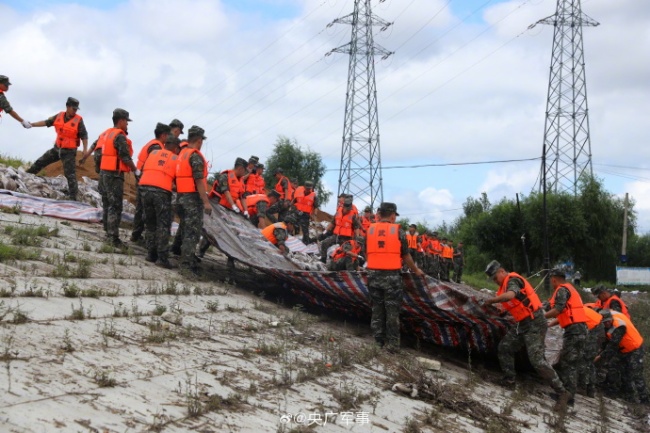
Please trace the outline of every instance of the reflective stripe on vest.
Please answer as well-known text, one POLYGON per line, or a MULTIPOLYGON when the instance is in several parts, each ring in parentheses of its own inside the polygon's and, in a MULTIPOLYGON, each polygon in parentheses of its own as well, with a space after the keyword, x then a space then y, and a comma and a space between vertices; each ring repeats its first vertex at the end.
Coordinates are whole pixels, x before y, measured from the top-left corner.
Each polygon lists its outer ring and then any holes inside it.
POLYGON ((295 206, 298 211, 304 212, 310 214, 313 212, 315 200, 316 195, 313 189, 309 194, 305 195, 305 186, 300 186, 295 190, 294 194, 295 202, 295 206))
POLYGON ((587 307, 588 306, 583 306, 586 318, 586 322, 588 330, 592 330, 602 322, 602 316, 597 312, 591 308, 587 307))
POLYGON ((629 353, 641 347, 643 343, 643 339, 639 332, 629 319, 623 314, 615 311, 611 311, 612 317, 613 319, 611 328, 606 333, 608 339, 611 339, 611 335, 616 328, 623 326, 626 328, 626 332, 620 342, 619 347, 621 353, 629 353))
POLYGON ((268 205, 270 204, 270 200, 268 198, 265 194, 253 194, 246 197, 246 202, 248 213, 252 216, 257 215, 257 202, 264 202, 268 205))
POLYGON ((200 181, 204 183, 205 188, 207 189, 207 180, 208 170, 207 163, 201 152, 196 149, 184 147, 179 154, 176 172, 176 184, 178 193, 192 193, 197 192, 195 180, 193 176, 192 168, 190 164, 190 157, 195 153, 200 156, 203 161, 204 167, 203 177, 200 181))
POLYGON ((264 236, 274 245, 277 245, 278 241, 274 234, 274 230, 280 228, 286 230, 286 226, 284 222, 279 222, 270 225, 264 228, 261 233, 264 236))
POLYGON ((354 220, 356 213, 351 209, 347 214, 343 215, 343 207, 339 207, 335 216, 335 227, 333 233, 340 236, 353 237, 354 233, 354 220))
POLYGON ((82 119, 82 117, 76 114, 72 118, 66 122, 65 119, 65 112, 60 112, 56 117, 53 123, 57 135, 55 144, 58 148, 67 149, 76 149, 80 144, 80 140, 78 136, 79 129, 79 125, 82 119))
POLYGON ((150 148, 155 145, 158 145, 161 149, 165 148, 162 142, 156 139, 151 139, 141 150, 138 156, 137 169, 142 170, 146 161, 148 157, 151 152, 150 148))
POLYGON ((275 189, 280 195, 280 199, 288 200, 292 200, 293 198, 294 191, 289 180, 286 176, 281 176, 277 183, 275 187, 275 189), (284 189, 282 185, 283 180, 287 179, 287 191, 284 191, 284 189))
POLYGON ((172 191, 172 184, 176 176, 176 169, 178 158, 173 152, 166 150, 153 150, 147 159, 142 170, 142 176, 139 183, 140 186, 154 186, 170 192, 172 191))
POLYGON ((560 326, 563 328, 576 323, 583 323, 587 321, 587 319, 582 301, 579 294, 571 284, 567 283, 558 286, 549 302, 551 307, 555 307, 555 298, 558 292, 561 288, 565 288, 569 291, 570 295, 565 308, 557 317, 560 326))
MULTIPOLYGON (((102 148, 102 156, 100 168, 102 170, 116 172, 129 172, 131 171, 130 167, 125 164, 117 154, 117 150, 114 145, 114 141, 120 133, 126 135, 123 130, 116 128, 110 128, 99 136, 97 148, 102 148)), ((132 142, 129 138, 126 138, 129 153, 129 157, 133 155, 132 142)))
POLYGON ((510 278, 516 277, 522 280, 524 284, 524 288, 519 291, 512 300, 501 303, 504 307, 513 317, 516 322, 519 322, 527 318, 533 318, 535 313, 542 305, 541 301, 528 281, 519 275, 511 271, 504 279, 497 293, 497 297, 505 293, 510 278))
POLYGON ((408 248, 411 249, 417 249, 417 237, 418 237, 417 233, 413 234, 408 233, 407 232, 406 237, 408 244, 408 248))
POLYGON ((367 263, 367 268, 373 270, 400 270, 402 265, 401 254, 401 243, 399 237, 399 225, 385 222, 371 224, 368 230, 366 241, 367 263))

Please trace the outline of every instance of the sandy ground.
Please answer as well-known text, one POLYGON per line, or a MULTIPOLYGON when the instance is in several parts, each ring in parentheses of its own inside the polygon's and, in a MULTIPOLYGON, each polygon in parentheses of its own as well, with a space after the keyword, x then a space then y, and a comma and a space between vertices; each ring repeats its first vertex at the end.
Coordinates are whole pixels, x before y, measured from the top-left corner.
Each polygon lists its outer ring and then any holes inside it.
POLYGON ((239 269, 244 277, 236 287, 224 282, 225 258, 212 248, 202 263, 207 272, 206 281, 192 282, 180 279, 176 270, 163 270, 144 261, 144 250, 136 245, 127 251, 113 251, 102 245, 99 226, 31 216, 0 213, 0 243, 7 245, 13 242, 8 231, 42 225, 58 230, 58 235, 39 238, 41 245, 23 247, 35 256, 30 260, 0 262, 0 346, 0 432, 295 432, 310 431, 335 432, 540 432, 557 431, 582 432, 648 432, 647 420, 634 409, 604 398, 590 399, 579 396, 564 421, 551 411, 550 388, 525 373, 515 389, 505 389, 491 383, 499 374, 477 362, 432 349, 407 349, 399 356, 375 350, 367 324, 304 312, 269 290, 268 276, 257 279, 253 270, 239 269), (398 378, 425 374, 432 385, 429 402, 390 390, 398 378), (416 356, 441 361, 441 371, 423 371, 416 356))

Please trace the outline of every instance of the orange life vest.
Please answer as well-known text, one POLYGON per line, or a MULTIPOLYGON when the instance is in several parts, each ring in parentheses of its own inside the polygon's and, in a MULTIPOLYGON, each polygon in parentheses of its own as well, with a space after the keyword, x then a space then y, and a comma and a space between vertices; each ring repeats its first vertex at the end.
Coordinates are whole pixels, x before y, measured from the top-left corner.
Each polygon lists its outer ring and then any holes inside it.
MULTIPOLYGON (((619 297, 615 295, 611 295, 604 303, 598 299, 596 302, 596 307, 602 309, 609 309, 611 310, 610 305, 613 300, 619 301, 622 310, 621 313, 625 315, 629 320, 631 317, 627 307, 625 303, 619 297)), ((612 310, 613 312, 617 310, 612 310)))
MULTIPOLYGON (((118 128, 110 128, 100 135, 96 149, 102 149, 102 156, 100 168, 101 170, 117 172, 129 172, 131 171, 130 167, 125 164, 117 154, 117 150, 114 145, 114 141, 118 135, 122 134, 126 135, 124 131, 118 128)), ((129 154, 132 158, 133 153, 132 142, 127 136, 126 140, 128 145, 129 154)))
POLYGON ((60 112, 56 117, 53 123, 57 136, 55 143, 56 146, 63 149, 76 149, 80 144, 80 140, 78 136, 79 129, 79 125, 82 119, 82 117, 76 114, 72 118, 66 122, 65 119, 65 112, 60 112))
POLYGON ((435 239, 429 239, 427 252, 439 256, 443 253, 443 248, 439 240, 435 239))
POLYGON ((196 149, 184 147, 178 156, 178 160, 176 172, 176 184, 178 193, 192 193, 197 192, 195 181, 190 163, 190 157, 195 153, 199 155, 203 161, 204 165, 204 170, 202 182, 207 190, 207 185, 208 165, 201 152, 196 149))
MULTIPOLYGON (((243 211, 240 199, 244 192, 244 187, 240 179, 236 175, 234 170, 226 170, 221 173, 223 174, 227 174, 228 182, 228 188, 233 201, 238 208, 243 211)), ((230 204, 227 199, 224 193, 220 199, 220 205, 230 209, 231 208, 230 204)), ((213 191, 215 186, 219 184, 216 180, 213 186, 213 191)))
POLYGON ((373 270, 398 270, 402 268, 401 251, 401 243, 399 237, 399 224, 394 224, 387 222, 372 223, 369 228, 366 240, 367 268, 373 270))
POLYGON ((563 329, 570 325, 578 323, 583 323, 587 321, 587 319, 582 301, 579 294, 571 284, 566 283, 559 286, 554 292, 552 297, 549 301, 551 307, 555 307, 555 298, 559 290, 564 287, 569 290, 570 294, 569 298, 566 304, 566 307, 557 317, 559 324, 563 329))
POLYGON ((358 242, 354 240, 350 240, 345 242, 340 246, 336 249, 332 255, 332 260, 339 260, 345 257, 347 254, 344 248, 345 245, 348 244, 352 247, 349 251, 350 252, 358 255, 361 251, 361 247, 358 242))
POLYGON ((361 217, 361 228, 364 235, 366 234, 368 229, 370 226, 374 221, 364 215, 362 216, 361 217))
POLYGON ((295 190, 294 194, 295 202, 295 206, 298 211, 304 212, 310 214, 313 212, 316 195, 313 189, 309 194, 305 195, 305 186, 300 186, 295 190))
POLYGON ((639 332, 628 317, 623 314, 616 311, 611 311, 613 320, 611 329, 610 327, 606 334, 608 339, 611 339, 611 335, 615 329, 621 326, 625 326, 626 331, 620 342, 619 347, 621 353, 629 353, 641 347, 643 343, 643 339, 639 332))
POLYGON ((147 159, 150 153, 150 148, 155 145, 158 145, 162 150, 164 147, 163 143, 157 139, 152 139, 143 147, 139 153, 137 165, 136 164, 137 169, 142 170, 147 159))
POLYGON ((406 237, 408 244, 408 248, 411 249, 417 249, 417 239, 418 235, 417 232, 413 234, 407 233, 406 232, 406 237))
POLYGON ((187 140, 184 140, 180 142, 179 147, 182 148, 187 147, 189 143, 188 142, 187 140))
POLYGON ((453 247, 451 247, 447 245, 446 245, 442 247, 442 257, 446 259, 453 259, 453 247))
POLYGON ((504 307, 513 317, 516 322, 519 322, 527 318, 533 318, 536 311, 543 306, 538 296, 528 281, 519 275, 511 271, 504 279, 496 295, 499 296, 506 293, 507 286, 510 278, 516 277, 522 280, 524 284, 524 288, 519 291, 512 300, 501 303, 504 307))
POLYGON ((273 245, 277 245, 278 241, 274 234, 274 230, 280 228, 286 230, 286 224, 282 222, 277 222, 266 227, 261 231, 262 235, 266 237, 273 245))
POLYGON ((420 236, 420 243, 419 252, 428 252, 429 239, 427 235, 423 234, 421 235, 420 236))
POLYGON ((246 179, 245 184, 244 183, 245 192, 252 194, 264 193, 263 188, 262 190, 258 189, 259 181, 258 182, 258 177, 262 177, 259 175, 254 173, 250 173, 246 179))
POLYGON ((257 215, 257 202, 266 202, 268 206, 271 202, 265 194, 253 194, 246 197, 246 203, 248 212, 251 217, 257 215))
POLYGON ((591 308, 583 306, 586 318, 586 322, 588 330, 592 330, 602 322, 602 316, 597 312, 591 308))
POLYGON ((354 210, 350 210, 347 214, 343 215, 343 207, 339 207, 335 216, 335 223, 334 234, 341 236, 350 237, 354 237, 354 221, 356 214, 354 210))
POLYGON ((163 149, 158 149, 151 152, 142 169, 142 176, 139 183, 140 186, 152 186, 157 187, 169 192, 172 192, 172 184, 176 176, 176 168, 178 160, 177 155, 170 151, 163 149))
POLYGON ((275 187, 275 189, 280 195, 280 199, 283 200, 292 200, 293 198, 294 191, 289 180, 286 176, 281 176, 277 183, 275 187), (282 185, 282 181, 286 179, 287 181, 287 191, 284 191, 284 189, 282 185))

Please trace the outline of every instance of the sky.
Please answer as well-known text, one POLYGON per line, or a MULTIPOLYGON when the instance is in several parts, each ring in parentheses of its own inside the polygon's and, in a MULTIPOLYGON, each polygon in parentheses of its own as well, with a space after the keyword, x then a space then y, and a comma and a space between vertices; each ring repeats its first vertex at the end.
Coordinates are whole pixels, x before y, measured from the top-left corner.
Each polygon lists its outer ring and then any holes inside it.
MULTIPOLYGON (((294 139, 304 148, 320 153, 329 170, 324 179, 326 186, 336 193, 341 149, 348 57, 327 52, 350 41, 350 26, 328 23, 352 12, 353 1, 345 0, 156 0, 86 1, 0 0, 2 55, 0 74, 9 75, 13 84, 6 95, 14 108, 26 120, 40 121, 62 110, 68 96, 77 97, 92 140, 111 125, 111 111, 118 106, 131 112, 129 131, 136 152, 152 137, 155 124, 178 118, 187 126, 202 125, 208 138, 202 149, 215 170, 229 168, 237 157, 259 156, 264 162, 279 135, 294 139)), ((553 28, 548 26, 527 27, 555 12, 556 0, 373 0, 373 12, 394 25, 374 35, 377 43, 396 54, 376 64, 384 200, 397 203, 401 216, 433 226, 459 218, 464 200, 486 192, 492 202, 533 191, 541 162, 392 169, 388 167, 534 158, 541 156, 553 28)), ((603 179, 606 189, 619 197, 628 192, 635 202, 639 233, 650 233, 650 148, 645 127, 650 106, 650 2, 634 0, 584 0, 583 11, 602 25, 583 29, 594 174, 603 179)), ((0 152, 34 161, 52 145, 55 131, 45 128, 25 129, 6 114, 0 120, 0 152)), ((330 201, 323 209, 332 212, 335 205, 330 201)))

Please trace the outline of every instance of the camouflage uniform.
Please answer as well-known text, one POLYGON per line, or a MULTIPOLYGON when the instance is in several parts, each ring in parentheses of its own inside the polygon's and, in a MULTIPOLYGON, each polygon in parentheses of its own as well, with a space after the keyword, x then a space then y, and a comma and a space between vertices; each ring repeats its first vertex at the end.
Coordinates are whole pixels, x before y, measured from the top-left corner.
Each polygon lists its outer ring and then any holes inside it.
MULTIPOLYGON (((331 247, 336 244, 342 244, 347 241, 354 238, 349 236, 344 236, 333 234, 323 240, 320 244, 321 261, 326 264, 327 258, 327 250, 331 247)), ((361 228, 361 225, 358 216, 353 219, 352 228, 353 232, 361 228)), ((354 210, 350 210, 350 212, 354 212, 354 210)))
MULTIPOLYGON (((196 247, 199 242, 203 227, 203 213, 204 215, 203 203, 198 192, 190 193, 177 193, 177 211, 180 218, 180 223, 177 235, 175 239, 175 246, 179 241, 181 254, 180 263, 180 268, 194 270, 198 269, 198 263, 195 253, 196 247)), ((204 162, 200 155, 194 153, 189 159, 189 163, 192 169, 193 178, 197 181, 203 181, 204 177, 204 162)))
POLYGON ((457 283, 461 283, 461 281, 464 265, 464 255, 463 246, 457 246, 454 251, 454 257, 453 261, 454 271, 454 278, 453 280, 457 283))
POLYGON ((583 353, 582 364, 579 370, 578 385, 586 390, 589 396, 594 394, 596 383, 596 369, 594 361, 606 339, 603 324, 601 323, 595 327, 588 331, 583 353))
MULTIPOLYGON (((560 379, 545 357, 544 341, 548 327, 542 307, 534 313, 534 318, 527 318, 517 323, 509 329, 498 345, 498 357, 500 366, 505 376, 513 380, 516 376, 515 365, 515 355, 525 346, 531 364, 540 376, 548 381, 553 389, 560 393, 564 392, 564 388, 560 379)), ((519 293, 525 284, 518 278, 510 278, 506 290, 519 293)))
MULTIPOLYGON (((124 180, 124 172, 101 170, 100 173, 103 192, 102 197, 102 201, 108 203, 105 208, 106 214, 106 229, 108 238, 112 241, 119 241, 119 228, 121 221, 121 217, 123 206, 124 180)), ((118 134, 114 139, 114 146, 120 160, 126 163, 133 161, 130 154, 125 134, 118 134)))
POLYGON ((13 111, 13 109, 11 106, 4 93, 0 93, 0 107, 4 112, 9 113, 13 111))
MULTIPOLYGON (((26 172, 36 174, 51 164, 61 160, 63 167, 64 174, 68 183, 68 196, 70 200, 77 200, 78 186, 76 175, 76 149, 66 149, 60 148, 55 146, 44 153, 26 172)), ((79 121, 78 130, 78 136, 79 140, 84 140, 88 138, 87 131, 83 119, 79 121)), ((45 120, 45 126, 49 127, 53 126, 55 120, 58 114, 45 120)), ((63 120, 67 121, 71 119, 66 113, 63 120)))
MULTIPOLYGON (((556 367, 560 378, 566 390, 575 395, 580 370, 583 366, 580 361, 583 360, 585 344, 587 337, 587 327, 585 323, 575 323, 564 328, 562 348, 559 361, 556 367)), ((562 287, 556 292, 554 309, 561 313, 567 307, 567 303, 571 294, 568 289, 562 287)))
MULTIPOLYGON (((139 186, 136 187, 135 208, 135 212, 134 216, 133 229, 131 237, 131 241, 138 241, 141 237, 145 229, 145 221, 143 199, 141 191, 139 186)), ((148 154, 155 150, 159 150, 163 148, 159 144, 155 144, 150 146, 148 150, 148 154)))
MULTIPOLYGON (((335 260, 330 261, 328 266, 328 270, 333 271, 356 271, 358 267, 358 257, 352 257, 346 254, 345 256, 335 261, 335 260)), ((349 242, 344 242, 340 247, 343 251, 348 252, 352 250, 352 244, 349 242)))
POLYGON ((154 257, 163 262, 168 261, 169 251, 169 241, 172 215, 171 204, 171 193, 160 188, 149 186, 138 187, 142 196, 142 205, 148 210, 144 213, 145 237, 145 241, 149 256, 154 257))
POLYGON ((607 390, 614 394, 616 394, 620 388, 622 397, 631 402, 640 402, 646 404, 650 403, 650 396, 647 389, 644 377, 644 346, 627 353, 621 353, 619 347, 621 340, 626 333, 626 329, 623 325, 613 330, 601 355, 601 360, 609 369, 605 385, 607 390))
POLYGON ((278 222, 278 218, 275 216, 280 214, 282 210, 282 205, 280 201, 279 201, 272 205, 269 205, 267 209, 264 213, 267 219, 272 223, 278 222))
MULTIPOLYGON (((396 349, 400 347, 400 322, 399 317, 403 299, 403 282, 400 270, 391 271, 381 270, 368 270, 368 289, 372 302, 372 307, 371 328, 376 342, 380 345, 396 349)), ((405 233, 401 228, 398 234, 401 246, 400 253, 403 256, 408 254, 408 244, 405 233)))

